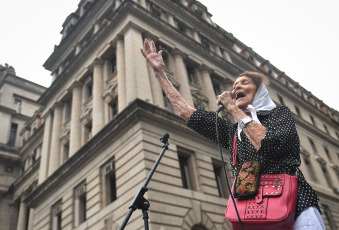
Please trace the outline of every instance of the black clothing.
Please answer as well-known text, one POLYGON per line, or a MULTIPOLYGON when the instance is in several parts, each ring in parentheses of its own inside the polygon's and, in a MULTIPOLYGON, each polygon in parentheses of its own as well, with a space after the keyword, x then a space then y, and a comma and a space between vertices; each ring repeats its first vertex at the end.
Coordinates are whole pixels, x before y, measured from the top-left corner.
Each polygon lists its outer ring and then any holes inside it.
MULTIPOLYGON (((287 106, 278 106, 270 111, 257 111, 257 116, 262 125, 266 127, 266 133, 265 137, 261 142, 261 148, 257 151, 248 139, 244 132, 241 132, 241 142, 237 137, 237 160, 240 165, 249 160, 259 160, 261 163, 261 174, 284 174, 295 175, 296 169, 301 165, 300 156, 300 147, 299 138, 291 112, 287 106)), ((205 111, 200 107, 190 116, 187 126, 196 131, 202 135, 216 142, 215 121, 216 113, 205 111)), ((303 210, 310 206, 316 206, 320 212, 318 205, 319 200, 315 192, 305 179, 300 170, 298 170, 298 196, 296 214, 296 219, 303 210)), ((233 165, 233 145, 234 135, 237 129, 237 124, 230 124, 225 120, 219 117, 218 120, 218 128, 221 145, 230 150, 230 161, 234 175, 235 173, 235 168, 233 165)))

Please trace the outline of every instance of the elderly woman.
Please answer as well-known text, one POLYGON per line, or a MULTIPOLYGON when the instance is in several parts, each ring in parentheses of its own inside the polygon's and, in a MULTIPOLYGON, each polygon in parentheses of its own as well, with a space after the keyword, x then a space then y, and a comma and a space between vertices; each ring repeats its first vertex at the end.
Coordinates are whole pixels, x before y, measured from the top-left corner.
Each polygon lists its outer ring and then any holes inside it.
MULTIPOLYGON (((254 72, 244 72, 238 76, 233 86, 233 100, 229 92, 224 92, 218 97, 217 104, 222 104, 224 108, 233 116, 237 124, 229 124, 224 119, 218 118, 219 133, 222 146, 230 150, 231 154, 230 160, 234 172, 233 160, 240 165, 249 160, 261 160, 261 174, 284 174, 295 175, 297 169, 300 165, 300 148, 299 139, 291 112, 286 106, 276 106, 269 96, 265 84, 269 83, 268 78, 262 74, 254 72), (236 134, 237 156, 233 156, 233 145, 235 132, 236 134)), ((178 114, 186 121, 188 126, 202 135, 216 142, 215 123, 215 112, 204 111, 200 106, 197 110, 189 105, 173 86, 166 76, 164 69, 164 63, 162 57, 162 51, 157 52, 153 41, 145 40, 144 47, 141 52, 153 70, 163 90, 178 114)), ((298 176, 298 185, 297 204, 295 218, 294 229, 325 229, 318 205, 318 199, 316 193, 306 181, 299 169, 298 176)))

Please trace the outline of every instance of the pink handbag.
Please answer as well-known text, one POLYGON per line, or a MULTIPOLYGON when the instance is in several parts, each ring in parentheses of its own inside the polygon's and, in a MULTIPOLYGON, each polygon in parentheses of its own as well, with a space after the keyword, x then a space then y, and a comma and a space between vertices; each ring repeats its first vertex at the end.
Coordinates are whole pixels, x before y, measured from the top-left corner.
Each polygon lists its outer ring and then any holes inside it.
MULTIPOLYGON (((297 177, 285 174, 265 174, 260 176, 258 186, 258 191, 256 195, 249 199, 234 199, 236 204, 241 221, 245 230, 284 230, 293 229, 297 198, 298 186, 297 177)), ((229 198, 227 208, 225 214, 226 218, 232 223, 233 229, 237 230, 241 230, 241 228, 235 209, 231 196, 229 198)), ((236 154, 236 137, 235 135, 234 146, 234 154, 236 154)), ((234 157, 232 162, 236 162, 236 157, 234 157)), ((233 187, 231 191, 235 191, 233 187)), ((235 166, 238 163, 234 163, 235 166)))

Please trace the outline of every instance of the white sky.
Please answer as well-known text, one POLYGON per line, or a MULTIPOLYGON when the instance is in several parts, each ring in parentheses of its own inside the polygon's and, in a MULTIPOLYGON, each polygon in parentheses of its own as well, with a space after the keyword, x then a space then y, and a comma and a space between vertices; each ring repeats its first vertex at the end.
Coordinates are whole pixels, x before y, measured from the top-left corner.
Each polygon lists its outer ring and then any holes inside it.
MULTIPOLYGON (((337 68, 339 51, 339 0, 333 0, 204 0, 200 0, 208 9, 214 22, 233 35, 260 55, 312 93, 330 107, 339 110, 339 98, 336 94, 339 88, 337 85, 339 76, 337 68)), ((51 81, 50 72, 45 70, 42 66, 49 56, 53 52, 54 46, 59 44, 61 37, 62 24, 68 15, 75 11, 80 0, 0 0, 0 65, 7 63, 15 68, 17 75, 47 87, 51 81)))

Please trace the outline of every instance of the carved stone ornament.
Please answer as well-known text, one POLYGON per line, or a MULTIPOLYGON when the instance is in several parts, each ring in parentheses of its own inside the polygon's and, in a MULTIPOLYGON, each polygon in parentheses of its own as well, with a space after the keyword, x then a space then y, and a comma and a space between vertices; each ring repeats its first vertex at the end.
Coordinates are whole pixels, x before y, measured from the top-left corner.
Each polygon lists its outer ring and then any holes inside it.
POLYGON ((65 127, 62 132, 60 136, 59 137, 60 140, 65 140, 69 141, 70 133, 70 129, 71 129, 69 125, 65 127))
POLYGON ((319 156, 315 156, 315 158, 322 166, 326 166, 327 163, 326 162, 323 158, 319 156))
POLYGON ((118 83, 117 84, 117 79, 111 79, 113 80, 109 81, 104 90, 103 94, 103 98, 104 98, 106 102, 110 102, 117 94, 117 89, 116 91, 117 87, 118 83))
POLYGON ((86 106, 83 110, 82 110, 80 118, 81 121, 82 119, 82 122, 86 124, 87 122, 91 121, 92 117, 92 113, 91 113, 93 108, 93 104, 91 103, 87 105, 86 106))
POLYGON ((194 101, 196 105, 201 105, 203 108, 207 108, 208 106, 208 98, 199 90, 191 90, 192 96, 194 101))

